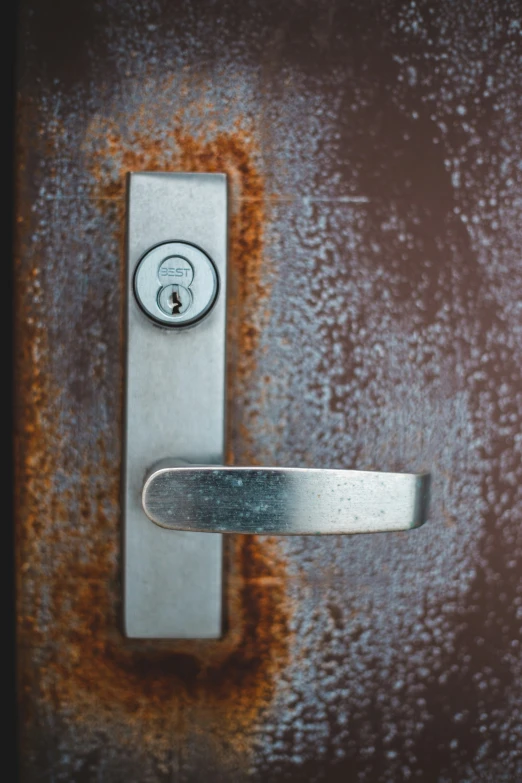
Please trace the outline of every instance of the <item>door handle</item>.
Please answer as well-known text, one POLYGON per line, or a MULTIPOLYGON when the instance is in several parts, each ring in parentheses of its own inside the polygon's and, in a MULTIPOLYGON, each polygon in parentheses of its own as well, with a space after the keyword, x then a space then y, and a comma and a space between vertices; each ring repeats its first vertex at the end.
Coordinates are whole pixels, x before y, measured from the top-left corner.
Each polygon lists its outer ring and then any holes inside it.
POLYGON ((156 468, 147 479, 142 492, 143 509, 149 519, 164 528, 197 532, 276 535, 349 534, 406 530, 420 526, 426 519, 429 483, 429 474, 406 474, 345 470, 180 465, 156 468))
POLYGON ((226 176, 219 174, 137 173, 128 177, 126 261, 126 359, 123 473, 123 499, 124 627, 130 638, 218 638, 222 631, 223 533, 287 535, 300 534, 346 534, 406 530, 420 525, 426 519, 429 482, 428 475, 269 467, 224 467, 226 390, 227 192, 226 176))

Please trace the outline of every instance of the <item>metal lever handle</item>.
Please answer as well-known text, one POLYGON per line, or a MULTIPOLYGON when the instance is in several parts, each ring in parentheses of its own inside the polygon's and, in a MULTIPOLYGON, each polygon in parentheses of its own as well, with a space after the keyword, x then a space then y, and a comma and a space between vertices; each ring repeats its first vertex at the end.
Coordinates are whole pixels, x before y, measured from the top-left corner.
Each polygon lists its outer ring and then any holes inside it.
POLYGON ((430 475, 341 470, 208 466, 158 467, 146 480, 142 495, 143 508, 148 517, 160 527, 196 532, 285 535, 318 534, 347 534, 406 530, 420 526, 426 519, 430 475))

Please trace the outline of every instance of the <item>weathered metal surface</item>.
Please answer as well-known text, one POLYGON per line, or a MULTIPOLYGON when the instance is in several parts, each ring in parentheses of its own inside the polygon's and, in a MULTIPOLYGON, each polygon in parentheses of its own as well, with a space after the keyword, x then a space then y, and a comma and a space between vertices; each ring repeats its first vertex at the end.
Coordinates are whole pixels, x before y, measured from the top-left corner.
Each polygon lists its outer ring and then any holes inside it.
POLYGON ((23 780, 65 781, 405 780, 514 783, 522 778, 521 531, 521 212, 521 11, 515 2, 260 3, 158 2, 45 3, 24 0, 21 17, 16 279, 18 607, 23 780), (271 464, 433 472, 431 522, 416 533, 353 539, 231 539, 227 555, 228 632, 220 643, 130 643, 120 632, 119 464, 120 460, 123 184, 127 170, 225 171, 232 180, 229 451, 236 464, 271 464))

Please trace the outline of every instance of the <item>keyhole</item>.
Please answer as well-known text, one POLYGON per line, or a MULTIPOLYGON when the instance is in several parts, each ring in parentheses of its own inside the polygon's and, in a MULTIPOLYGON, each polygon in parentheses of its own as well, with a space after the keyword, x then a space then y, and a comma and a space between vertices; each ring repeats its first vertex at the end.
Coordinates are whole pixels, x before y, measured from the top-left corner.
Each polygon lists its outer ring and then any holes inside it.
POLYGON ((169 297, 168 301, 169 305, 172 309, 172 315, 179 314, 182 304, 183 304, 178 294, 177 290, 173 290, 169 297))
POLYGON ((164 313, 170 316, 179 316, 186 312, 192 302, 192 295, 189 289, 179 284, 171 284, 160 289, 158 296, 158 305, 164 313))

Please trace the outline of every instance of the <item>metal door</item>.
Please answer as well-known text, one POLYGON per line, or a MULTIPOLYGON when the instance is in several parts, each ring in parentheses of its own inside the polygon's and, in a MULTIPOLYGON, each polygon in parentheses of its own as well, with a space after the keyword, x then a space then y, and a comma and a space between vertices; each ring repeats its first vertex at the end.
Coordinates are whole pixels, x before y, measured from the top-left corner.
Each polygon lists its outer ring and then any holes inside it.
POLYGON ((521 14, 518 2, 373 2, 168 0, 23 1, 19 33, 16 272, 18 645, 23 781, 38 781, 359 781, 517 782, 522 779, 521 538, 522 309, 521 14), (288 539, 229 536, 225 554, 227 629, 221 641, 148 642, 125 639, 121 632, 120 531, 124 181, 127 171, 225 172, 231 182, 228 429, 229 463, 432 472, 431 521, 413 534, 288 539))

